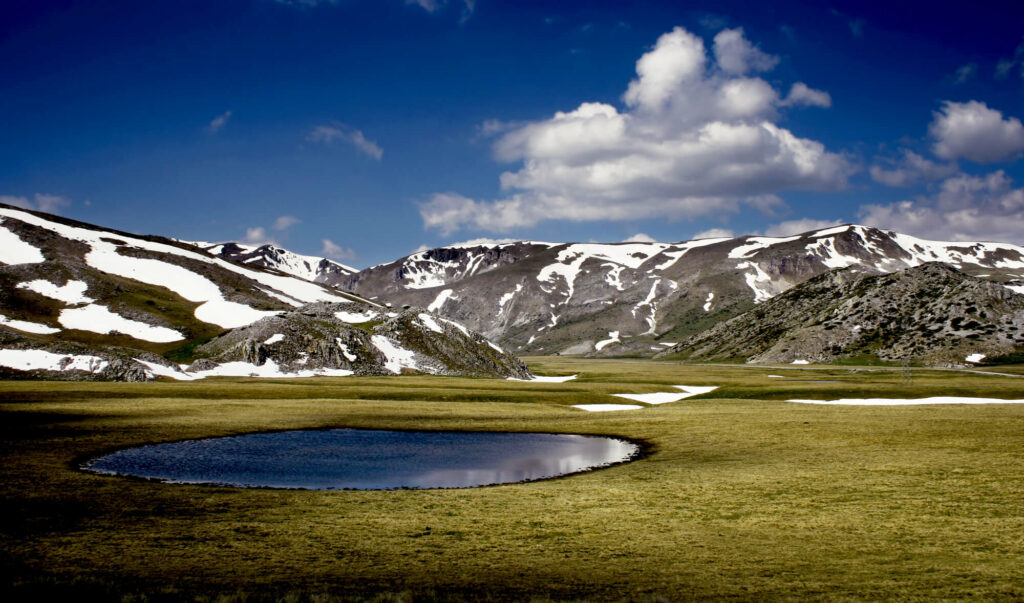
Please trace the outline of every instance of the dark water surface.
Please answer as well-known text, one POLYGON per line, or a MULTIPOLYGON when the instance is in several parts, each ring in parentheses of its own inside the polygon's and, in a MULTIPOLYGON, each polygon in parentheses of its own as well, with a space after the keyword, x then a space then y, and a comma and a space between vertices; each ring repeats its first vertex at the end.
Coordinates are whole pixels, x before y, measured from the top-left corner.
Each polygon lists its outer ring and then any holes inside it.
POLYGON ((286 431, 157 444, 122 450, 89 462, 83 468, 95 472, 157 479, 175 483, 198 483, 245 487, 324 489, 454 488, 518 482, 554 477, 630 460, 639 454, 639 445, 615 438, 562 434, 467 432, 420 432, 373 430, 337 429, 286 431))

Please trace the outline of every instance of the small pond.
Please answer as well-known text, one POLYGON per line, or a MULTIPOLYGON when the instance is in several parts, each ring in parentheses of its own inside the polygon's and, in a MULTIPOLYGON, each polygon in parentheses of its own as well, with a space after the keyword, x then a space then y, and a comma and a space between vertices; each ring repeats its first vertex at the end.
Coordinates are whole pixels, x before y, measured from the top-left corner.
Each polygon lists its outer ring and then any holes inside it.
POLYGON ((90 461, 82 468, 98 473, 141 477, 174 483, 209 484, 238 487, 338 489, 460 488, 537 480, 581 472, 635 459, 641 450, 637 444, 617 438, 563 434, 488 432, 448 432, 333 429, 274 432, 157 444, 122 450, 90 461))

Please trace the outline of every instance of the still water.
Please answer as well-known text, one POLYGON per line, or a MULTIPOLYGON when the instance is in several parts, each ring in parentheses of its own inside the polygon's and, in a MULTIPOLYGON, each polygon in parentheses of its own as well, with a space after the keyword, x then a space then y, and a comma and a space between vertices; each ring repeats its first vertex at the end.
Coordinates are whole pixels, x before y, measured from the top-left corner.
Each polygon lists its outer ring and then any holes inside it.
POLYGON ((86 463, 83 468, 99 473, 143 477, 175 483, 208 484, 243 487, 342 489, 457 488, 537 480, 584 471, 634 459, 640 448, 632 442, 608 437, 539 433, 429 432, 335 429, 286 431, 157 444, 122 450, 86 463))

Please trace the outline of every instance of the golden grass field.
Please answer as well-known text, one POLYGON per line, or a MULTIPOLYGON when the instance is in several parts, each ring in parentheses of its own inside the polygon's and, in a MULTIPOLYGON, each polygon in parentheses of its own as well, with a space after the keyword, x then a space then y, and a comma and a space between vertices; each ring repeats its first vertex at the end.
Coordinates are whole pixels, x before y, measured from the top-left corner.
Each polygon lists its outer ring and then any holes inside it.
POLYGON ((321 601, 359 599, 388 601, 506 599, 668 600, 701 599, 1023 599, 1024 595, 1024 405, 873 407, 812 406, 784 402, 787 397, 811 398, 961 395, 1024 399, 1024 379, 971 373, 878 368, 701 366, 639 361, 532 358, 527 361, 538 374, 580 374, 563 385, 420 376, 254 381, 235 379, 152 384, 0 382, 2 429, 0 564, 4 600, 39 600, 44 594, 74 600, 321 601), (163 484, 80 472, 77 464, 104 451, 144 443, 282 429, 348 427, 567 432, 626 436, 648 443, 650 453, 638 461, 575 476, 531 483, 458 490, 298 491, 163 484), (608 394, 666 391, 668 385, 718 385, 719 389, 704 396, 635 411, 588 414, 568 404, 622 402, 608 394))

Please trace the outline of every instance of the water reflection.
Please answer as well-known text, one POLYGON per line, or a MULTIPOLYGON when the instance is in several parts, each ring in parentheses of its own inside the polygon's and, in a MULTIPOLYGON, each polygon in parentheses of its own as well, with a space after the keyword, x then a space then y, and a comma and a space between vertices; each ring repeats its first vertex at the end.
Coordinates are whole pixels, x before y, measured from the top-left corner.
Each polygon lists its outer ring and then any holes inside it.
POLYGON ((138 476, 178 483, 203 483, 247 487, 330 489, 457 488, 535 480, 578 472, 631 459, 640 451, 636 444, 615 438, 558 434, 465 432, 409 432, 374 430, 337 429, 292 431, 158 444, 119 451, 87 463, 85 468, 99 473, 138 476))

